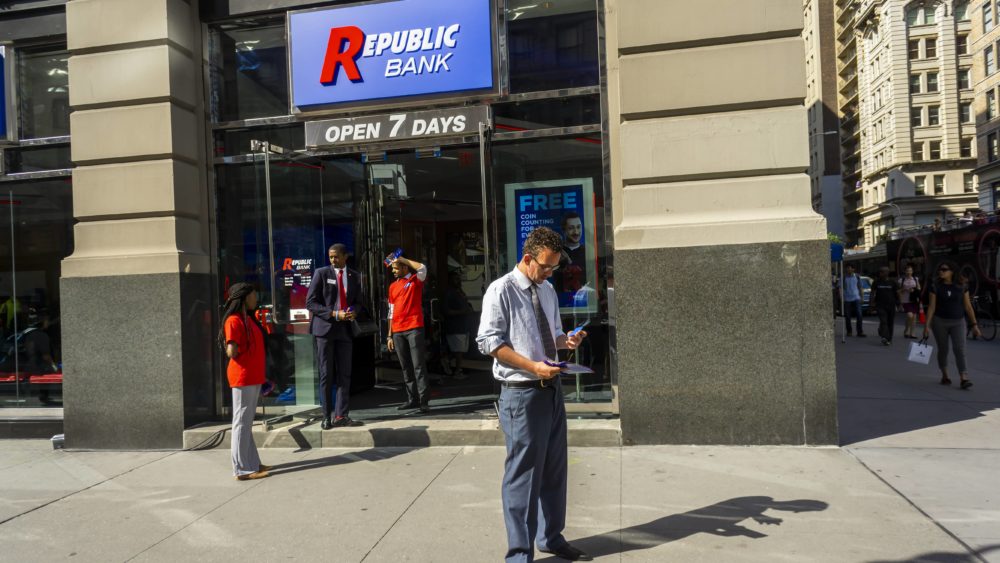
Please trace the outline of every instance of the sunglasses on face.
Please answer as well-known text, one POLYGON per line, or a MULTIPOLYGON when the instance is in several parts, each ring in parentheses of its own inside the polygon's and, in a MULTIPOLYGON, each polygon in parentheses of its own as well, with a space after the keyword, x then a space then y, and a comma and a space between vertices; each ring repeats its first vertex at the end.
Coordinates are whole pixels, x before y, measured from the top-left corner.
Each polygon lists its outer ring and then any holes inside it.
POLYGON ((950 271, 950 268, 946 267, 942 267, 937 271, 942 272, 946 272, 950 271))

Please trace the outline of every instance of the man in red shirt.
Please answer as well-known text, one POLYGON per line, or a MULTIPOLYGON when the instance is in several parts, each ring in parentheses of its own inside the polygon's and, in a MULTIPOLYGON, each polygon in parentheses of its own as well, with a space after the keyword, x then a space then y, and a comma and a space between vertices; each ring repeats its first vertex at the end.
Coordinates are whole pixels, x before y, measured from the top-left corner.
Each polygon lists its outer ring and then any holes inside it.
POLYGON ((417 408, 423 413, 429 412, 427 371, 425 366, 424 319, 422 303, 424 281, 427 276, 427 269, 424 264, 402 257, 394 258, 390 255, 392 272, 396 279, 390 286, 388 292, 390 328, 387 345, 390 352, 396 350, 403 372, 404 385, 406 392, 406 402, 399 406, 397 410, 407 410, 417 408))

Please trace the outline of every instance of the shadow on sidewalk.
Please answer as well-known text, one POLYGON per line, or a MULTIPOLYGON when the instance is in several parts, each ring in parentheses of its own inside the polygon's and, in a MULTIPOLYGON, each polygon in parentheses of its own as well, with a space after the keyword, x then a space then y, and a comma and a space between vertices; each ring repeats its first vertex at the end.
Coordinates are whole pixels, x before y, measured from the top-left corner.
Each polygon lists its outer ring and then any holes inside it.
MULTIPOLYGON (((828 504, 821 501, 804 499, 787 501, 777 501, 770 497, 755 496, 734 498, 688 512, 665 517, 640 525, 602 534, 569 541, 572 545, 596 557, 653 548, 701 533, 705 533, 725 537, 763 538, 768 536, 740 525, 743 520, 752 519, 760 524, 780 525, 784 520, 763 514, 768 510, 786 511, 795 513, 821 511, 828 508, 828 504)), ((560 561, 556 556, 535 561, 560 561)))
POLYGON ((977 551, 976 554, 952 552, 932 552, 919 555, 912 558, 897 560, 877 560, 868 563, 979 563, 983 561, 987 553, 994 552, 1000 552, 1000 544, 988 546, 977 551))
POLYGON ((377 447, 357 452, 351 452, 314 459, 309 459, 273 465, 270 471, 271 476, 278 476, 295 472, 349 464, 361 461, 375 462, 387 460, 408 453, 419 448, 394 448, 377 447))

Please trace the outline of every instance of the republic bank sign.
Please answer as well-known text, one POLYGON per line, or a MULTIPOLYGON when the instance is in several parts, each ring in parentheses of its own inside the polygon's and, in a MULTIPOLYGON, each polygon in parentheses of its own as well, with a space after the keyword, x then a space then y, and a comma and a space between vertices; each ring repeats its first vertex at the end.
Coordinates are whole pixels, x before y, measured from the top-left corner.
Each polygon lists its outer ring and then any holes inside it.
POLYGON ((454 97, 493 91, 496 87, 494 24, 495 18, 492 0, 389 0, 288 13, 292 102, 295 109, 304 110, 340 104, 385 103, 394 99, 420 97, 454 97))

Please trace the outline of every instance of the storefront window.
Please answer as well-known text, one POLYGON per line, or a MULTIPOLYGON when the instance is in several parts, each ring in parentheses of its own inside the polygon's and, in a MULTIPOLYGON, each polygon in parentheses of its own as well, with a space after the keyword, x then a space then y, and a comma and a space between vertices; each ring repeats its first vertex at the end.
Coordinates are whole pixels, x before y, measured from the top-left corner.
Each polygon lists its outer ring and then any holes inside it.
POLYGON ((222 122, 264 117, 287 115, 289 111, 288 83, 284 19, 223 25, 213 30, 211 36, 211 47, 212 105, 216 112, 215 119, 222 122))
POLYGON ((604 235, 605 219, 602 144, 599 136, 558 139, 546 139, 498 144, 493 147, 493 166, 495 197, 501 206, 497 237, 501 245, 500 263, 503 272, 511 270, 520 258, 520 248, 526 233, 538 226, 547 226, 560 233, 565 242, 561 265, 550 280, 559 294, 564 330, 568 331, 585 324, 589 337, 581 348, 571 355, 573 361, 590 367, 596 373, 578 376, 575 382, 564 380, 567 387, 576 384, 576 390, 566 398, 580 402, 610 401, 612 397, 608 321, 608 261, 612 250, 604 235))
POLYGON ((510 82, 512 92, 542 91, 598 85, 600 81, 597 11, 593 0, 557 0, 541 2, 523 0, 510 3, 507 12, 510 82))
POLYGON ((61 261, 71 253, 73 248, 71 179, 62 178, 54 180, 0 183, 0 343, 0 405, 8 407, 62 406, 62 377, 59 284, 61 261))
POLYGON ((18 97, 20 108, 20 138, 25 139, 53 137, 69 135, 69 127, 68 52, 63 50, 55 51, 50 50, 38 51, 26 49, 17 51, 18 71, 18 97))

